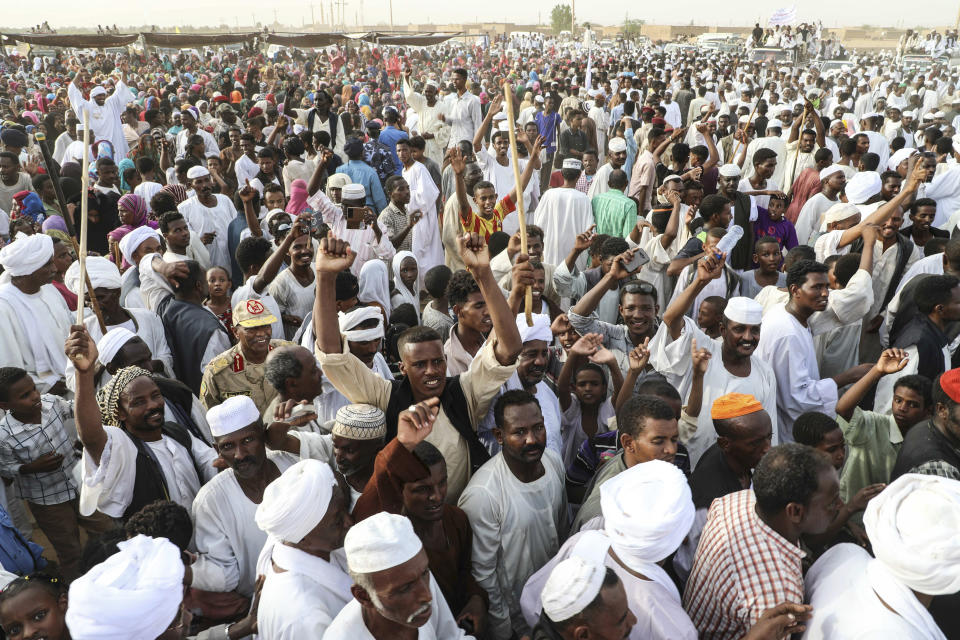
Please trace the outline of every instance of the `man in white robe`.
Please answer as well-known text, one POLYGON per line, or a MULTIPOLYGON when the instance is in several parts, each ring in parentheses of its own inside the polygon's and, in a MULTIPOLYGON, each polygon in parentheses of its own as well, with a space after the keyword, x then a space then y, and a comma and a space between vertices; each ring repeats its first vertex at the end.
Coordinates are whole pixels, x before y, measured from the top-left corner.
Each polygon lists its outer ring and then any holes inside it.
POLYGON ((608 181, 611 173, 615 170, 623 168, 627 155, 627 146, 624 138, 614 137, 609 140, 608 147, 607 162, 598 169, 588 189, 587 194, 592 201, 593 197, 609 191, 608 181))
POLYGON ((207 247, 212 265, 226 268, 229 272, 232 262, 228 247, 228 226, 237 217, 237 210, 230 198, 222 194, 213 193, 213 181, 208 170, 201 166, 190 168, 187 175, 196 194, 178 205, 178 209, 185 219, 192 234, 196 234, 207 247))
POLYGON ((299 640, 305 638, 322 638, 337 615, 350 600, 350 579, 342 546, 348 527, 352 524, 347 509, 347 500, 338 485, 329 465, 316 460, 301 460, 287 469, 267 486, 255 515, 256 525, 269 536, 258 559, 256 573, 265 576, 257 618, 260 636, 274 640, 299 640))
MULTIPOLYGON (((710 408, 716 398, 731 393, 753 394, 764 406, 773 407, 776 402, 777 386, 773 371, 763 359, 753 357, 761 334, 762 307, 752 299, 737 296, 728 301, 721 324, 721 336, 713 340, 695 325, 694 320, 685 315, 692 301, 708 282, 721 276, 722 269, 715 259, 698 264, 696 279, 668 306, 663 316, 663 321, 650 345, 650 364, 676 388, 685 402, 689 396, 693 379, 692 352, 695 343, 697 349, 705 349, 712 354, 703 380, 701 407, 710 408)), ((679 434, 687 447, 692 469, 703 454, 718 439, 709 411, 701 410, 696 420, 696 431, 679 434)), ((770 411, 774 436, 773 444, 777 444, 777 424, 775 412, 770 411)))
POLYGON ((72 322, 71 314, 62 296, 51 284, 55 273, 53 262, 54 247, 52 238, 42 234, 29 235, 19 234, 15 241, 0 250, 0 263, 4 268, 4 275, 10 275, 10 281, 0 286, 0 321, 5 329, 0 340, 0 362, 5 366, 20 367, 28 372, 42 393, 63 393, 66 389, 63 377, 68 362, 62 348, 72 322))
POLYGON ((568 159, 563 162, 562 173, 565 185, 545 191, 538 204, 535 217, 535 224, 543 229, 545 233, 543 259, 546 263, 559 265, 573 249, 577 235, 589 229, 594 223, 593 211, 589 197, 574 187, 582 169, 582 163, 574 159, 568 159))
POLYGON ((80 123, 84 123, 84 111, 89 113, 89 126, 99 140, 109 140, 113 146, 115 158, 123 158, 127 156, 129 148, 123 129, 121 118, 127 103, 133 100, 134 96, 125 83, 127 67, 125 62, 113 92, 108 98, 107 91, 102 85, 95 85, 90 92, 90 99, 85 99, 78 86, 84 74, 77 72, 67 88, 70 103, 80 123))
POLYGON ((443 108, 443 102, 437 99, 438 84, 432 80, 427 81, 422 94, 415 92, 411 83, 409 73, 404 76, 403 90, 407 102, 416 113, 418 119, 417 128, 419 134, 426 140, 425 155, 442 167, 444 157, 450 138, 450 126, 446 123, 443 108))
POLYGON ((235 591, 246 598, 252 598, 257 577, 256 570, 257 558, 267 539, 267 534, 257 527, 255 520, 256 511, 265 487, 298 460, 295 456, 284 452, 266 451, 265 444, 266 433, 255 404, 248 396, 233 396, 208 411, 207 418, 216 451, 230 466, 201 488, 193 502, 192 513, 195 524, 195 542, 199 557, 192 566, 193 588, 219 592, 235 591))
POLYGON ((413 229, 412 249, 419 264, 420 281, 430 268, 444 263, 444 253, 436 207, 437 198, 440 192, 424 164, 414 159, 407 140, 397 141, 397 154, 403 166, 401 175, 408 182, 410 193, 410 201, 407 207, 407 211, 421 211, 421 218, 413 229))
POLYGON ((875 557, 855 544, 840 544, 827 551, 811 568, 805 578, 806 600, 814 607, 814 616, 807 624, 803 640, 838 640, 855 637, 879 637, 915 640, 943 640, 947 638, 928 610, 931 596, 956 594, 960 587, 960 563, 946 560, 958 554, 958 538, 948 524, 960 518, 960 482, 942 477, 906 473, 894 481, 868 503, 864 516, 864 526, 875 557))
POLYGON ((502 450, 474 474, 460 497, 458 506, 468 515, 473 533, 473 575, 489 596, 488 628, 492 640, 509 640, 513 635, 522 636, 530 630, 520 611, 520 594, 527 579, 544 565, 559 549, 559 542, 566 533, 567 509, 564 486, 565 472, 560 455, 547 447, 546 429, 536 427, 543 424, 543 416, 533 394, 514 389, 500 397, 493 409, 498 422, 493 432, 502 450))
POLYGON ((629 607, 638 620, 627 637, 631 640, 695 640, 699 635, 682 606, 680 593, 664 569, 658 564, 677 550, 693 523, 695 512, 690 489, 683 472, 673 464, 658 459, 632 466, 605 482, 600 488, 602 516, 592 519, 583 530, 569 538, 557 554, 528 580, 523 589, 520 603, 524 619, 533 627, 539 617, 542 593, 545 609, 550 573, 563 561, 574 556, 612 569, 623 583, 629 607))
POLYGON ((394 640, 399 630, 415 630, 420 640, 474 640, 459 627, 429 569, 427 555, 409 519, 404 516, 380 512, 351 527, 344 541, 344 549, 353 584, 350 588, 353 597, 337 616, 323 637, 327 640, 347 639, 354 640, 394 640), (388 597, 392 606, 386 607, 383 603, 388 597))
POLYGON ((782 184, 785 170, 786 143, 782 136, 782 123, 778 120, 770 120, 767 125, 766 136, 757 138, 750 142, 747 148, 746 155, 747 160, 743 169, 742 178, 749 179, 755 172, 755 168, 751 160, 758 149, 765 148, 770 149, 777 154, 777 163, 773 174, 768 181, 768 185, 772 184, 777 185, 782 184))

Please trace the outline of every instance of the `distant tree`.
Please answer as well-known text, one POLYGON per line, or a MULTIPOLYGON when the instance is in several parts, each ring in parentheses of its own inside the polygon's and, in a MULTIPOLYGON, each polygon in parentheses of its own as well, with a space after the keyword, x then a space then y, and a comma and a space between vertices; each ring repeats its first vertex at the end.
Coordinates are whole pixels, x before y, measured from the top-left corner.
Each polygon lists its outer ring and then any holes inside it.
POLYGON ((627 18, 624 21, 622 28, 623 35, 627 38, 632 38, 641 34, 641 27, 645 24, 645 20, 627 18))
POLYGON ((555 34, 565 30, 572 30, 572 10, 570 5, 564 4, 559 4, 554 6, 551 12, 551 25, 555 34))

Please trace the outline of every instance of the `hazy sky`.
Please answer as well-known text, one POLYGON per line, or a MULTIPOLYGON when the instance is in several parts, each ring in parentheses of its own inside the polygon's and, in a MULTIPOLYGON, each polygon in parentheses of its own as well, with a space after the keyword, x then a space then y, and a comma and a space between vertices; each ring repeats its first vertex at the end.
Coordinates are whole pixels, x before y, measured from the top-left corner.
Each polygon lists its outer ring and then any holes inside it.
MULTIPOLYGON (((265 24, 273 23, 275 14, 281 24, 298 26, 311 21, 311 0, 168 0, 159 2, 142 0, 122 2, 55 0, 39 3, 10 0, 4 8, 4 29, 28 26, 46 19, 56 28, 72 25, 94 26, 99 22, 122 25, 156 24, 166 26, 178 24, 248 26, 255 20, 265 24)), ((693 14, 695 24, 733 25, 763 21, 778 8, 791 5, 793 0, 774 0, 768 3, 744 0, 644 3, 600 2, 581 0, 577 5, 577 22, 591 21, 603 24, 622 24, 628 6, 629 17, 659 24, 688 24, 693 14), (655 11, 644 10, 644 6, 657 6, 655 11)), ((546 25, 555 0, 518 3, 514 0, 485 0, 469 3, 434 0, 393 0, 394 23, 437 23, 482 21, 536 23, 539 19, 546 25), (469 4, 478 8, 472 11, 466 8, 469 4)), ((800 21, 822 19, 826 26, 873 24, 887 26, 918 26, 917 19, 907 15, 902 1, 878 0, 869 3, 841 2, 834 0, 798 0, 796 4, 800 21), (870 6, 871 12, 867 17, 859 7, 870 6)), ((388 0, 346 0, 345 11, 348 26, 354 25, 359 14, 362 24, 389 23, 388 0)), ((923 0, 923 16, 936 18, 938 24, 953 24, 958 10, 957 0, 923 0)), ((330 0, 314 0, 314 15, 319 23, 321 8, 326 16, 332 4, 330 0)))

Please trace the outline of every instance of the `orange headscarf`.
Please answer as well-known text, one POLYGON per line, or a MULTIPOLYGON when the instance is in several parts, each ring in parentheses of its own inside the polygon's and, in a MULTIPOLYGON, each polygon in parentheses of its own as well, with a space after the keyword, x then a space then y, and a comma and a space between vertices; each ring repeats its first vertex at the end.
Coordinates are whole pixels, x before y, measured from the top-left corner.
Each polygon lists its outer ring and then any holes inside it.
POLYGON ((748 394, 731 393, 718 397, 714 402, 711 411, 711 419, 729 419, 738 417, 763 410, 761 403, 752 395, 748 394))

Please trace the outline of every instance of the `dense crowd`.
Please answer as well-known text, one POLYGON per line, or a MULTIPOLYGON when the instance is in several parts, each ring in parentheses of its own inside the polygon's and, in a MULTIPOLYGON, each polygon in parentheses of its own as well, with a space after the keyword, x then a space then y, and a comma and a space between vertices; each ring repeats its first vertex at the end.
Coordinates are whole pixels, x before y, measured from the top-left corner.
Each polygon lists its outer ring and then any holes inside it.
MULTIPOLYGON (((160 638, 585 640, 736 640, 960 637, 960 367, 960 168, 958 71, 941 64, 900 68, 901 55, 934 38, 909 33, 898 51, 850 58, 840 70, 750 60, 750 53, 661 48, 622 41, 599 47, 528 34, 474 46, 452 41, 428 48, 212 49, 165 54, 63 52, 48 56, 0 55, 0 478, 0 627, 7 638, 156 640, 160 638)), ((828 58, 842 49, 818 26, 762 30, 754 41, 828 58)))

